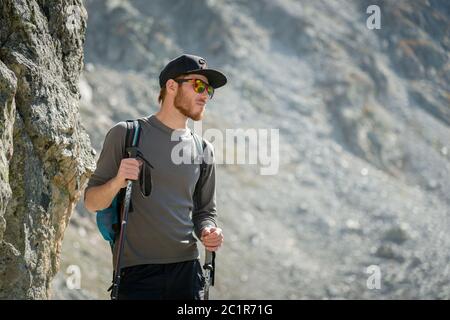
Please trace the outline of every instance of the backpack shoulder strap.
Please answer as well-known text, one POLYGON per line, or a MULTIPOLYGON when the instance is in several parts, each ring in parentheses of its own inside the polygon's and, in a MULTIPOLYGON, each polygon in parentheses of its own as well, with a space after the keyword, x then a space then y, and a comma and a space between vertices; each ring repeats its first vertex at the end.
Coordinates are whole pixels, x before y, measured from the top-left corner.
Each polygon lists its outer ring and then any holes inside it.
MULTIPOLYGON (((125 147, 123 150, 123 158, 128 158, 129 156, 127 150, 128 148, 137 146, 139 142, 141 127, 138 120, 126 120, 127 128, 125 139, 125 147)), ((120 210, 119 210, 118 214, 120 214, 121 208, 123 204, 123 200, 125 196, 125 189, 120 189, 118 196, 118 202, 120 210)), ((132 203, 130 201, 130 209, 129 213, 133 211, 132 203)), ((120 221, 120 219, 117 220, 120 221)))
POLYGON ((203 169, 201 172, 201 174, 204 169, 206 169, 206 163, 204 157, 204 152, 206 148, 206 143, 204 139, 193 132, 191 132, 193 136, 194 142, 196 144, 197 152, 201 159, 200 168, 203 169))
POLYGON ((134 147, 138 145, 140 136, 141 127, 138 120, 128 120, 126 121, 127 127, 127 129, 125 141, 125 147, 123 151, 124 157, 128 157, 127 153, 126 151, 128 147, 134 147))
POLYGON ((206 143, 202 138, 202 161, 200 166, 201 172, 201 174, 202 172, 203 174, 206 169, 206 164, 207 166, 205 159, 205 154, 204 154, 207 147, 206 143))
POLYGON ((201 201, 201 187, 206 173, 207 165, 206 160, 205 162, 204 152, 206 148, 206 143, 203 138, 192 132, 193 138, 196 145, 198 156, 199 154, 201 159, 200 168, 200 174, 194 189, 194 205, 199 208, 201 201))

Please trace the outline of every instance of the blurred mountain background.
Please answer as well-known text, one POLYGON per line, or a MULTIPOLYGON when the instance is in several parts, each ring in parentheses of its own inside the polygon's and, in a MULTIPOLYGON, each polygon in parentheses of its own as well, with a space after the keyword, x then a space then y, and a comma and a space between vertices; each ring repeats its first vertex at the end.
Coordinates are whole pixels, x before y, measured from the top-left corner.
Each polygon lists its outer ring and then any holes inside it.
MULTIPOLYGON (((210 292, 214 299, 450 299, 450 294, 450 23, 450 2, 442 0, 392 1, 203 0, 153 1, 85 0, 84 4, 88 12, 84 68, 80 83, 82 120, 98 156, 106 133, 116 122, 149 115, 157 111, 158 75, 163 66, 171 59, 183 53, 202 55, 210 66, 223 71, 228 77, 229 85, 218 90, 207 107, 202 129, 216 128, 225 133, 225 129, 279 129, 279 174, 266 176, 260 174, 260 165, 217 165, 217 201, 219 220, 225 235, 225 242, 217 257, 216 285, 210 292), (381 29, 369 29, 367 7, 377 5, 381 10, 381 29), (369 289, 367 283, 371 275, 366 268, 376 265, 381 272, 381 289, 369 289)), ((95 216, 87 212, 79 201, 64 236, 60 270, 53 282, 53 299, 107 299, 112 276, 110 249, 96 229, 95 216), (71 277, 70 265, 77 265, 81 273, 81 290, 70 290, 66 283, 71 277)))

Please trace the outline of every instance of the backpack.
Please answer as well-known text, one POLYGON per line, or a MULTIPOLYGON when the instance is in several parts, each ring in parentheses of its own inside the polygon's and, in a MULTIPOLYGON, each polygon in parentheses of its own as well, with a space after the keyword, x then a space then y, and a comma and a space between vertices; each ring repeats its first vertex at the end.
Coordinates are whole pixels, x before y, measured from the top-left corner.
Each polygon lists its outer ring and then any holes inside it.
MULTIPOLYGON (((120 230, 120 226, 119 219, 125 194, 125 190, 123 187, 113 199, 111 205, 103 210, 97 211, 96 216, 97 227, 105 240, 109 242, 112 249, 117 235, 120 230)), ((137 120, 126 120, 127 128, 125 143, 125 147, 123 151, 123 159, 128 157, 126 150, 130 147, 137 147, 139 140, 141 127, 137 120)))
MULTIPOLYGON (((96 218, 97 226, 103 238, 108 241, 112 250, 117 236, 120 232, 120 216, 123 209, 124 198, 126 189, 122 188, 113 199, 109 207, 96 212, 96 218)), ((126 120, 127 128, 123 158, 127 158, 129 154, 125 151, 131 147, 137 148, 137 156, 144 161, 149 167, 154 168, 143 156, 137 147, 139 142, 141 127, 138 120, 126 120)), ((151 174, 144 164, 141 170, 140 179, 141 191, 144 197, 150 196, 152 185, 151 174), (147 192, 146 187, 149 186, 149 191, 147 192)), ((201 156, 202 161, 200 165, 200 175, 194 190, 194 206, 198 206, 200 200, 200 190, 203 178, 206 171, 206 163, 203 156, 201 156)), ((195 142, 198 153, 202 155, 206 147, 205 141, 195 133, 191 132, 195 142)), ((131 201, 129 212, 133 211, 131 201)))

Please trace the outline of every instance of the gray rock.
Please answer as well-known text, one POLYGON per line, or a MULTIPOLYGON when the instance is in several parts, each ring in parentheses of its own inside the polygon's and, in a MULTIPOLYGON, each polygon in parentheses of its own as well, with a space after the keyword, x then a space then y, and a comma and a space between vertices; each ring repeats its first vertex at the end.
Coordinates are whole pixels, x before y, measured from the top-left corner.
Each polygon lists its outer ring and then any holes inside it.
POLYGON ((398 244, 401 244, 408 240, 410 237, 407 230, 407 227, 403 225, 399 225, 401 226, 396 226, 391 228, 385 232, 383 236, 383 240, 391 242, 398 244))
POLYGON ((51 280, 58 271, 62 239, 74 206, 80 197, 81 191, 94 167, 89 138, 82 127, 78 111, 79 92, 78 83, 83 64, 83 46, 87 15, 81 1, 73 1, 71 5, 58 1, 47 3, 36 1, 21 2, 6 0, 0 4, 0 103, 2 111, 0 117, 0 298, 15 299, 48 299, 51 280))
POLYGON ((377 248, 375 252, 375 256, 386 259, 393 260, 400 262, 404 262, 404 258, 401 254, 399 250, 395 246, 387 244, 382 244, 377 248))

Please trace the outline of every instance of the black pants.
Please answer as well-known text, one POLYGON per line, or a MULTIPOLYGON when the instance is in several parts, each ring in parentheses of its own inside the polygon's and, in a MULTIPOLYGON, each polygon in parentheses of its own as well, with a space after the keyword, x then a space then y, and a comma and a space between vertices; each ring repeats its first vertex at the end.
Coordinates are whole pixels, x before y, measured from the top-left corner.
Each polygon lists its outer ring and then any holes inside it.
POLYGON ((200 262, 197 258, 196 260, 186 261, 178 263, 162 264, 152 264, 140 265, 123 268, 121 274, 121 281, 119 289, 119 300, 203 300, 203 292, 205 281, 200 262))

